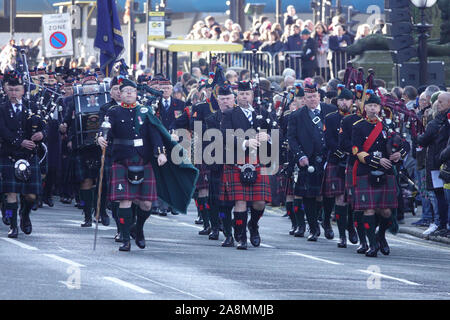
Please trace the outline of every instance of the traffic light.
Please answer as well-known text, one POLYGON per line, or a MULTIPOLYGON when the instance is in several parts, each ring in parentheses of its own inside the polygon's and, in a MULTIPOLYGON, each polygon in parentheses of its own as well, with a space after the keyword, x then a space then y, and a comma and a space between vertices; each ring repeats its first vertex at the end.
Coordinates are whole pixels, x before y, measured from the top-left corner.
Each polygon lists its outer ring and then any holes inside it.
POLYGON ((386 25, 388 42, 394 64, 401 64, 417 56, 417 50, 414 46, 414 39, 412 36, 413 26, 411 22, 411 16, 409 8, 410 3, 409 0, 385 0, 385 7, 386 25))

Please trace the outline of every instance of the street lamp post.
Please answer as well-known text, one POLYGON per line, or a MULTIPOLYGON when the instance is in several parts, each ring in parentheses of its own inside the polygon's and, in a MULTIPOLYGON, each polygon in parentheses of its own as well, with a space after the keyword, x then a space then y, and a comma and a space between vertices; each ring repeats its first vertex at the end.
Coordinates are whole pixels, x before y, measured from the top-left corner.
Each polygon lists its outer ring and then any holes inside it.
POLYGON ((420 23, 416 24, 415 26, 419 34, 418 59, 419 57, 419 81, 421 86, 427 85, 428 79, 428 73, 427 48, 427 39, 429 36, 428 31, 434 26, 425 22, 425 9, 431 7, 435 4, 437 0, 411 0, 414 6, 416 6, 420 11, 421 18, 420 23))

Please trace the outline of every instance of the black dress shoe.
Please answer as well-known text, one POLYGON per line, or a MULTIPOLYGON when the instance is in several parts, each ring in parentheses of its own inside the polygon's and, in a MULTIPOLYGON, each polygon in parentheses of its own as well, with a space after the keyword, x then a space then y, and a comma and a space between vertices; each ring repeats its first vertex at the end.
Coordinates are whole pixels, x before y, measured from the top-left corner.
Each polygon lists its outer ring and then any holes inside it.
POLYGON ((359 247, 358 247, 356 252, 359 254, 365 254, 369 248, 367 244, 368 243, 361 243, 359 247))
POLYGON ((32 210, 35 211, 38 209, 38 203, 36 200, 32 207, 32 210))
POLYGON ((368 247, 370 248, 366 251, 365 256, 370 257, 377 257, 378 247, 368 247))
POLYGON ((297 227, 297 228, 294 233, 294 237, 304 237, 305 230, 305 226, 301 226, 297 227))
POLYGON ((101 221, 102 225, 107 226, 111 225, 110 224, 110 219, 107 213, 105 213, 100 216, 101 217, 101 221))
POLYGON ((206 227, 208 228, 205 228, 197 233, 200 235, 208 235, 212 232, 211 231, 210 227, 206 227))
POLYGON ((9 226, 10 224, 10 218, 5 216, 2 216, 2 220, 5 225, 9 226))
POLYGON ((310 234, 307 239, 307 241, 311 241, 315 242, 319 239, 318 238, 316 234, 318 233, 314 234, 310 234))
POLYGON ((331 225, 327 225, 324 223, 321 224, 321 225, 324 230, 324 234, 326 238, 326 239, 331 240, 334 238, 334 233, 332 228, 331 225))
POLYGON ((349 241, 353 244, 357 244, 358 242, 358 236, 356 231, 354 227, 353 226, 348 229, 349 237, 349 241))
POLYGON ((18 229, 17 227, 14 227, 10 228, 10 229, 8 233, 8 238, 17 238, 18 236, 18 229))
POLYGON ((114 238, 115 242, 123 242, 123 240, 120 232, 118 232, 115 236, 114 238))
POLYGON ((385 237, 382 237, 377 234, 378 247, 379 247, 380 252, 384 255, 389 255, 390 251, 390 250, 389 246, 385 237))
POLYGON ((237 247, 238 250, 247 250, 247 239, 245 238, 243 239, 241 239, 238 244, 237 247))
POLYGON ((286 213, 281 217, 287 217, 289 215, 286 213))
POLYGON ((203 224, 203 221, 201 217, 200 217, 193 222, 196 224, 203 224))
POLYGON ((209 240, 218 240, 219 238, 219 231, 218 229, 216 230, 213 229, 211 233, 209 235, 209 240))
POLYGON ((179 213, 173 209, 170 209, 171 214, 174 215, 179 215, 179 213))
POLYGON ((250 233, 250 241, 253 246, 256 247, 260 246, 261 241, 258 229, 258 226, 252 226, 250 223, 248 226, 248 229, 250 233))
POLYGON ((127 242, 124 242, 122 246, 119 247, 119 251, 130 251, 131 247, 131 245, 130 241, 125 241, 127 242))
POLYGON ((43 202, 49 206, 49 207, 53 207, 54 205, 53 199, 50 197, 46 197, 48 198, 44 198, 43 202))
POLYGON ((43 203, 41 199, 40 198, 37 200, 38 206, 38 208, 43 208, 43 203))
POLYGON ((23 214, 25 215, 21 216, 20 225, 20 229, 27 235, 31 234, 32 230, 32 224, 28 214, 23 214))
POLYGON ((289 235, 294 235, 295 231, 296 231, 296 227, 294 226, 293 225, 289 232, 289 235))
POLYGON ((92 217, 89 215, 88 217, 85 213, 85 220, 83 224, 81 224, 81 227, 91 227, 92 225, 92 217))
POLYGON ((224 247, 234 247, 234 240, 232 236, 228 236, 228 238, 227 236, 223 242, 222 242, 221 246, 224 247))
POLYGON ((342 237, 341 239, 340 237, 340 241, 337 243, 337 247, 340 248, 347 248, 347 241, 346 237, 342 237))
POLYGON ((163 210, 162 209, 159 213, 159 216, 167 216, 167 211, 163 210))
POLYGON ((143 230, 136 230, 136 235, 135 242, 137 246, 141 249, 144 249, 146 245, 145 239, 144 235, 143 230))
POLYGON ((136 239, 136 233, 137 235, 136 227, 136 223, 133 223, 130 227, 130 236, 132 239, 136 239))

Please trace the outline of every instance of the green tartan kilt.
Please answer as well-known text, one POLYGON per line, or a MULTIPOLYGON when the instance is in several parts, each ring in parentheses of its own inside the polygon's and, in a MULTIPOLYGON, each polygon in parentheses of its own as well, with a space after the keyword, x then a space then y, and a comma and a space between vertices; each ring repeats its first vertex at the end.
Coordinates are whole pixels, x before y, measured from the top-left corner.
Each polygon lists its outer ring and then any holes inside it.
POLYGON ((370 184, 368 175, 364 175, 362 176, 357 176, 356 183, 354 190, 354 210, 383 209, 393 209, 398 207, 397 193, 397 187, 394 175, 386 175, 386 181, 381 187, 374 187, 370 184))
POLYGON ((95 179, 98 177, 100 166, 100 161, 101 155, 95 152, 78 151, 74 153, 73 162, 73 178, 75 183, 80 183, 86 179, 95 179))
POLYGON ((34 155, 31 159, 27 159, 30 165, 31 176, 30 176, 29 180, 25 182, 17 179, 15 175, 14 162, 6 156, 1 155, 0 158, 0 193, 36 194, 35 195, 41 194, 42 190, 42 186, 41 169, 39 164, 38 157, 34 155))

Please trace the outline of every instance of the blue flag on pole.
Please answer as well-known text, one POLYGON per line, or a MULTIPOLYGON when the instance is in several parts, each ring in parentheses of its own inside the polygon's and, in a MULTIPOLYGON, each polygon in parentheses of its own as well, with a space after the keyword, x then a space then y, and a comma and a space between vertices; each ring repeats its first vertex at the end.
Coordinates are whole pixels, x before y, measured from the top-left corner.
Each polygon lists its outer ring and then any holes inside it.
POLYGON ((108 78, 110 75, 114 64, 121 54, 124 48, 124 43, 121 31, 120 21, 118 15, 115 0, 97 0, 97 31, 94 46, 100 49, 100 64, 101 70, 108 78))

